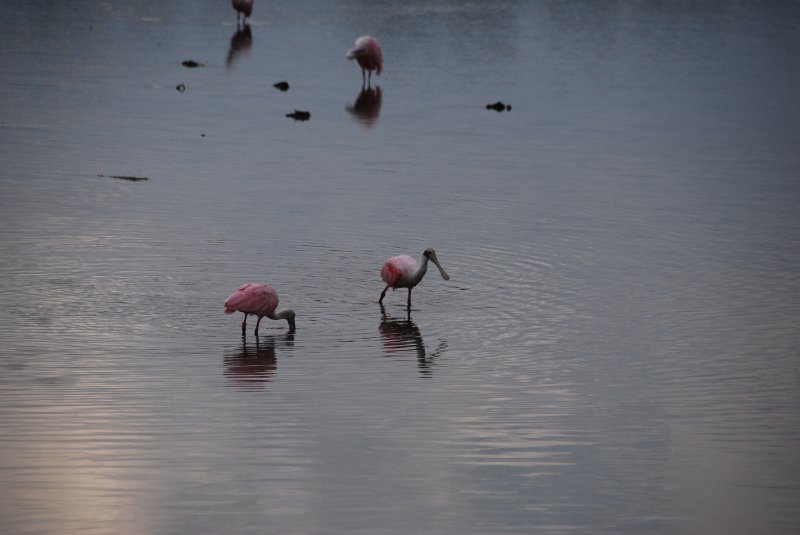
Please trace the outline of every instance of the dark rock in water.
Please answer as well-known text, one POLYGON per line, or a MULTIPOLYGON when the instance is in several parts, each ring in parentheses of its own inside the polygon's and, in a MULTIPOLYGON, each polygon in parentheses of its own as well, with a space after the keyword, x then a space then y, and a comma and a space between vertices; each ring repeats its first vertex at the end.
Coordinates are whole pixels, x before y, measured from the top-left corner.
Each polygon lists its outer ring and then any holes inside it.
POLYGON ((506 105, 500 101, 497 102, 493 104, 488 104, 486 105, 486 109, 494 110, 498 112, 507 111, 505 110, 510 111, 511 109, 511 105, 506 105))
MULTIPOLYGON (((116 175, 110 175, 109 178, 112 178, 124 180, 136 182, 149 180, 149 177, 126 176, 116 175)), ((98 174, 97 177, 106 177, 106 175, 102 174, 98 174)))
POLYGON ((295 110, 294 112, 286 115, 287 117, 292 118, 296 121, 306 121, 310 119, 310 112, 306 111, 295 110))
POLYGON ((276 88, 283 92, 288 91, 289 87, 290 87, 287 81, 281 81, 281 82, 275 83, 274 86, 276 88))
POLYGON ((182 83, 177 86, 176 87, 177 90, 182 93, 186 90, 186 86, 182 83))
POLYGON ((191 60, 186 60, 182 62, 182 65, 188 68, 194 68, 204 66, 204 64, 191 60))

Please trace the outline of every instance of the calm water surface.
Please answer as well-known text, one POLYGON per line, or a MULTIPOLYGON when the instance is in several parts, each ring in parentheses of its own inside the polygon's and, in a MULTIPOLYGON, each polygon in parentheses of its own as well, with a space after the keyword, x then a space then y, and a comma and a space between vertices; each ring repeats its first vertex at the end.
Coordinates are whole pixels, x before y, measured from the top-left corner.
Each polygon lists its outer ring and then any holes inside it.
POLYGON ((794 2, 358 2, 257 2, 248 33, 238 33, 229 1, 0 2, 0 530, 4 533, 273 533, 277 534, 796 533, 800 530, 800 138, 800 9, 794 2), (266 319, 259 338, 240 335, 241 315, 224 316, 221 303, 240 283, 268 281, 298 314, 296 333, 266 319), (380 308, 379 264, 391 254, 416 254, 434 246, 451 281, 429 271, 407 312, 404 291, 390 293, 380 308), (343 57, 358 34, 378 36, 387 62, 374 92, 362 94, 359 69, 343 57), (498 114, 484 106, 501 99, 513 108, 498 114), (284 117, 296 109, 312 113, 307 123, 284 117), (193 70, 180 65, 188 58, 204 65, 193 70), (136 183, 111 176, 148 177, 136 183))

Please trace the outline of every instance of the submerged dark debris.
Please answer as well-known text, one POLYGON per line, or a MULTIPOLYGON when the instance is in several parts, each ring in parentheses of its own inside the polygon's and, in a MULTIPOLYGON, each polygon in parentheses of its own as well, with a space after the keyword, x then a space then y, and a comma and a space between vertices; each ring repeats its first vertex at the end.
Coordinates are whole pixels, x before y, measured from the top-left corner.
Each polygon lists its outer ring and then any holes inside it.
POLYGON ((118 179, 136 182, 149 180, 149 177, 128 176, 120 175, 111 175, 97 174, 98 177, 105 177, 118 179))
POLYGON ((193 60, 186 60, 182 62, 182 65, 188 68, 194 68, 201 67, 205 66, 205 64, 197 62, 193 60))
POLYGON ((185 84, 181 83, 180 84, 176 86, 176 90, 177 90, 182 93, 186 90, 186 88, 185 84))
POLYGON ((292 118, 296 121, 306 121, 310 119, 310 112, 306 111, 296 110, 294 112, 286 115, 286 117, 292 118))
POLYGON ((290 87, 288 82, 286 81, 282 81, 274 84, 273 86, 283 92, 288 91, 289 87, 290 87))
POLYGON ((506 111, 510 111, 511 109, 511 105, 507 105, 500 101, 499 101, 492 104, 488 104, 486 105, 486 109, 494 110, 498 112, 506 111))

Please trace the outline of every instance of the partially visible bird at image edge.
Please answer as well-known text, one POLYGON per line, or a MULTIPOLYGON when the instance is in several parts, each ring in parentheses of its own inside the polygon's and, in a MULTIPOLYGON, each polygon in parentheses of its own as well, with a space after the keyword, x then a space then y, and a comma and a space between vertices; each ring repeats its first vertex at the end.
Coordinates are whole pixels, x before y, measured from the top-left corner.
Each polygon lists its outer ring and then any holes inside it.
POLYGON ((254 0, 232 0, 232 4, 233 8, 237 11, 237 26, 239 23, 239 18, 242 14, 244 21, 251 16, 253 8, 254 0))

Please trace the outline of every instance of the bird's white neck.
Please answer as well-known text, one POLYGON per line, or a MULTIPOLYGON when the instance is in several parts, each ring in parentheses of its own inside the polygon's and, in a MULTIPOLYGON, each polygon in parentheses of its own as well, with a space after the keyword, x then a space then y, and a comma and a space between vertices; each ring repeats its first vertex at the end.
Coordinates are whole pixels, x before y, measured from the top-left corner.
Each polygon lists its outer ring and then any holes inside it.
POLYGON ((267 314, 267 317, 273 320, 289 319, 289 318, 294 316, 294 312, 288 309, 278 312, 274 312, 270 314, 267 314))
POLYGON ((280 320, 284 319, 287 320, 291 332, 295 331, 295 311, 288 309, 278 312, 274 312, 270 314, 267 314, 267 317, 273 320, 280 320))
POLYGON ((413 279, 418 282, 423 278, 427 271, 429 258, 423 253, 420 258, 417 268, 413 273, 413 279))
POLYGON ((420 256, 419 268, 418 269, 424 272, 427 270, 429 260, 428 256, 424 253, 423 252, 420 256))

